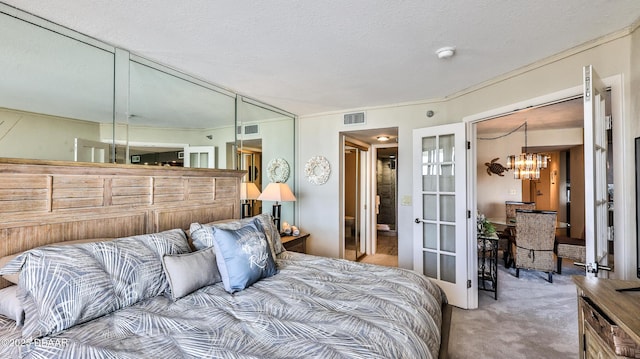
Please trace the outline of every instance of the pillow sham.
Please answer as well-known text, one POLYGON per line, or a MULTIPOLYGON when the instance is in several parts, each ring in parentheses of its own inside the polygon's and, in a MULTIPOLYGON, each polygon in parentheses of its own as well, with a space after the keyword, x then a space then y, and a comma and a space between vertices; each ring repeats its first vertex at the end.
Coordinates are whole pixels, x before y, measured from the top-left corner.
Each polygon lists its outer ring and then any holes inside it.
POLYGON ((18 288, 18 298, 25 308, 25 319, 22 331, 22 339, 31 340, 51 334, 104 315, 142 300, 162 294, 169 286, 164 274, 161 259, 163 255, 190 252, 186 237, 182 230, 177 229, 159 233, 128 237, 105 242, 98 242, 60 246, 46 246, 30 250, 17 257, 0 270, 0 274, 21 273, 18 288))
MULTIPOLYGON (((48 246, 60 246, 72 244, 85 243, 105 241, 109 241, 115 238, 100 238, 98 239, 88 239, 74 240, 54 243, 45 245, 48 246)), ((21 252, 3 257, 0 258, 0 268, 2 268, 9 262, 18 256, 25 252, 21 252)), ((19 272, 14 274, 9 274, 1 276, 8 281, 14 284, 18 284, 19 280, 19 272)))
POLYGON ((202 249, 213 246, 213 238, 212 233, 209 228, 214 227, 227 230, 236 230, 252 222, 257 219, 260 225, 260 229, 262 229, 265 235, 271 249, 273 258, 276 258, 276 255, 284 251, 280 235, 273 221, 273 216, 268 213, 263 213, 252 217, 236 220, 226 220, 204 224, 196 223, 192 223, 190 227, 190 234, 193 244, 196 249, 202 249))
POLYGON ((22 326, 24 322, 24 309, 21 303, 17 297, 17 286, 13 285, 2 289, 0 289, 0 314, 5 316, 15 321, 17 326, 22 326))
POLYGON ((168 255, 163 255, 163 268, 169 284, 170 290, 170 295, 173 301, 183 297, 202 287, 214 284, 221 281, 221 277, 217 265, 215 252, 213 247, 195 252, 182 254, 168 255))
POLYGON ((208 229, 212 232, 218 268, 226 291, 232 293, 242 290, 263 278, 269 277, 277 273, 276 266, 264 232, 258 228, 260 222, 255 218, 254 221, 236 230, 231 230, 214 227, 208 229))

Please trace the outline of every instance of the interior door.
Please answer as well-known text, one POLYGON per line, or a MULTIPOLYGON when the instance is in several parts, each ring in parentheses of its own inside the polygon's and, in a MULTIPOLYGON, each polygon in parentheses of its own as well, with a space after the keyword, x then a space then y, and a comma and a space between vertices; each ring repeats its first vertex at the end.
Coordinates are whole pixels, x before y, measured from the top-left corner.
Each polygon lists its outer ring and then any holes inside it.
POLYGON ((184 146, 184 167, 201 168, 215 168, 215 147, 211 146, 184 146))
POLYGON ((366 179, 367 165, 367 157, 368 151, 362 147, 345 141, 344 166, 344 198, 345 218, 344 223, 345 229, 344 248, 345 258, 356 261, 363 257, 366 253, 366 244, 368 236, 366 206, 368 187, 366 179))
POLYGON ((585 221, 586 267, 587 275, 596 276, 608 276, 603 270, 609 269, 608 236, 608 206, 606 168, 607 162, 606 104, 604 96, 605 86, 591 65, 584 67, 584 76, 583 80, 584 86, 584 139, 585 195, 585 221))
POLYGON ((466 176, 466 151, 465 124, 456 124, 417 129, 413 131, 413 160, 414 164, 413 179, 414 186, 413 199, 413 208, 415 220, 414 237, 414 270, 432 278, 446 293, 451 304, 465 309, 469 307, 468 292, 467 239, 466 176))

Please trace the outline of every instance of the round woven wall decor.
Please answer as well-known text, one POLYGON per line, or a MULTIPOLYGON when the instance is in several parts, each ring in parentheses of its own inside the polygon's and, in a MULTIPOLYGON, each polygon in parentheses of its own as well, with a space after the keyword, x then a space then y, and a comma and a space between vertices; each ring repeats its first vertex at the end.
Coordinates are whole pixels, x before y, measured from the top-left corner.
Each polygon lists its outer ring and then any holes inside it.
POLYGON ((308 181, 313 184, 320 185, 326 183, 330 175, 331 169, 329 163, 325 157, 321 156, 315 156, 308 160, 305 166, 305 175, 308 181))
POLYGON ((279 182, 283 183, 287 181, 289 177, 290 171, 289 164, 285 159, 281 158, 276 158, 271 160, 268 164, 267 168, 267 172, 270 182, 279 182))

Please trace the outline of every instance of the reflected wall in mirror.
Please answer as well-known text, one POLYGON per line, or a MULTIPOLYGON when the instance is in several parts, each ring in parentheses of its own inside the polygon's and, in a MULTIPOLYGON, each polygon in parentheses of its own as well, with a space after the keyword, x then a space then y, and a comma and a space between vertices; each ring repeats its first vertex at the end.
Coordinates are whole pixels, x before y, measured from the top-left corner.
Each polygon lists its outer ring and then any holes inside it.
POLYGON ((114 67, 114 49, 82 36, 75 38, 66 35, 69 30, 47 23, 45 28, 42 19, 24 15, 22 19, 9 15, 10 8, 2 7, 0 13, 0 42, 3 48, 0 54, 0 139, 0 157, 74 161, 78 155, 82 158, 88 158, 87 151, 83 144, 100 141, 100 123, 112 124, 113 119, 114 67), (90 141, 83 143, 76 149, 76 138, 90 141))
MULTIPOLYGON (((261 192, 271 181, 269 174, 269 165, 275 159, 283 159, 288 165, 290 174, 286 182, 294 193, 296 193, 294 177, 294 163, 295 158, 294 149, 294 116, 283 111, 243 97, 238 98, 238 157, 239 168, 247 170, 251 177, 245 176, 242 182, 254 182, 261 192)), ((283 202, 281 209, 281 220, 295 226, 295 202, 283 202)), ((257 201, 257 207, 262 207, 261 212, 271 213, 274 202, 259 203, 262 201, 257 201)))

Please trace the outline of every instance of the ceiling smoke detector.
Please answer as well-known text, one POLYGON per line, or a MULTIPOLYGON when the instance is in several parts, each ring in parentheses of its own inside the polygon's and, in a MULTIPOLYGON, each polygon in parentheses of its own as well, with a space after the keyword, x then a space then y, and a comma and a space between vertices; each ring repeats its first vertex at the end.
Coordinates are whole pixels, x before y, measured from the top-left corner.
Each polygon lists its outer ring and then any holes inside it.
POLYGON ((455 53, 455 48, 453 47, 444 47, 437 50, 436 51, 438 58, 443 59, 451 58, 455 53))

